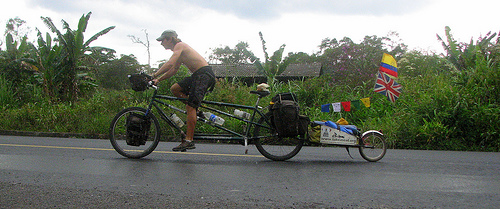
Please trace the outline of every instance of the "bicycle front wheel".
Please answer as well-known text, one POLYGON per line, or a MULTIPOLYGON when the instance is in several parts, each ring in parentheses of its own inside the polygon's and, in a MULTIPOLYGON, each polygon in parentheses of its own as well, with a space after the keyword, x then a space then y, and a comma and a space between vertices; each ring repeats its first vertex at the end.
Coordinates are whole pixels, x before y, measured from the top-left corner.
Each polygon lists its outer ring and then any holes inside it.
MULTIPOLYGON (((280 137, 272 127, 271 123, 266 117, 262 117, 258 122, 261 126, 256 125, 254 130, 254 134, 255 142, 256 147, 261 154, 267 158, 276 161, 282 161, 287 160, 295 156, 302 148, 305 136, 289 137, 280 137)), ((267 118, 270 118, 270 113, 267 113, 267 118)))
POLYGON ((158 121, 156 117, 151 113, 146 114, 147 110, 143 108, 135 107, 131 107, 123 110, 118 113, 115 117, 111 123, 109 131, 109 138, 111 143, 113 147, 117 152, 123 156, 136 159, 144 157, 150 154, 157 146, 159 142, 160 138, 160 126, 158 121), (137 114, 145 116, 150 121, 150 125, 149 130, 145 131, 145 136, 140 142, 136 142, 132 141, 130 134, 131 133, 127 134, 127 118, 132 114, 137 114))
POLYGON ((361 145, 359 148, 360 155, 366 160, 370 162, 374 162, 378 161, 384 157, 386 153, 387 147, 384 137, 382 134, 375 132, 371 132, 369 133, 364 135, 361 139, 361 145))

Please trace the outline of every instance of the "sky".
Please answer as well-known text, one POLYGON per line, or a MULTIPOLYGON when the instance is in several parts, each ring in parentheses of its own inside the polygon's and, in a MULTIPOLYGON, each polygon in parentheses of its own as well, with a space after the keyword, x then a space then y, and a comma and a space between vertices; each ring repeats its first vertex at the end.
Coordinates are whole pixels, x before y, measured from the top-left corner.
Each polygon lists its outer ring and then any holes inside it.
POLYGON ((145 47, 132 41, 129 36, 133 35, 146 42, 145 30, 149 35, 151 58, 151 63, 155 68, 160 60, 168 59, 172 53, 166 50, 155 40, 164 30, 171 29, 176 30, 181 40, 191 46, 207 59, 214 48, 228 46, 232 48, 241 41, 248 42, 250 50, 259 57, 263 57, 262 47, 258 33, 262 32, 265 40, 268 53, 272 53, 285 43, 285 53, 294 52, 304 52, 310 54, 318 52, 322 40, 326 38, 340 39, 348 37, 358 44, 366 35, 386 36, 391 32, 397 32, 401 41, 413 49, 431 52, 442 53, 443 49, 435 34, 445 37, 444 27, 449 25, 453 35, 458 41, 465 42, 476 40, 490 31, 499 33, 500 29, 497 12, 500 2, 495 0, 350 0, 77 0, 20 0, 12 1, 0 0, 0 31, 5 32, 5 23, 11 18, 18 17, 26 22, 27 27, 22 30, 27 31, 31 41, 36 39, 35 27, 44 33, 49 31, 42 21, 40 17, 50 17, 59 30, 63 31, 61 20, 68 22, 73 29, 77 28, 79 18, 83 15, 92 12, 86 33, 86 39, 109 26, 117 26, 114 30, 92 42, 91 46, 100 46, 114 49, 118 54, 135 55, 142 64, 148 64, 147 52, 145 47))

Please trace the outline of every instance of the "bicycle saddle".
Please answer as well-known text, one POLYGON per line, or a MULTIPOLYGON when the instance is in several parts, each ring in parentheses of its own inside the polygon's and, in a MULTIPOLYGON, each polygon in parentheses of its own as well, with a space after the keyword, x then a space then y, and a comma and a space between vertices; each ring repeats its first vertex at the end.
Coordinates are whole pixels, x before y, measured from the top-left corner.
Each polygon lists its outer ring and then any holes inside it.
POLYGON ((264 97, 269 95, 271 93, 268 91, 250 91, 250 93, 259 95, 260 97, 264 97))

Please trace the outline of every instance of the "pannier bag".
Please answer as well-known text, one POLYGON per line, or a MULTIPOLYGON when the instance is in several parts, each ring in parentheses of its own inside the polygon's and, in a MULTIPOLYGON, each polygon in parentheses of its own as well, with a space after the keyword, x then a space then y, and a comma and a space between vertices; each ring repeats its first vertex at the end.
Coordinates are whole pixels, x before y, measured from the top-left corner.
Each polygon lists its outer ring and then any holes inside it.
POLYGON ((280 93, 276 95, 272 98, 272 102, 276 103, 277 101, 286 100, 291 100, 297 102, 298 102, 298 98, 297 98, 296 94, 288 92, 284 93, 280 93))
POLYGON ((141 114, 135 113, 131 113, 127 116, 126 125, 126 141, 128 145, 135 146, 145 145, 149 133, 151 122, 147 116, 141 114))
POLYGON ((311 123, 309 117, 308 117, 304 115, 299 115, 299 135, 303 135, 307 133, 308 133, 308 128, 311 123))
POLYGON ((272 113, 272 120, 277 132, 279 136, 284 137, 295 137, 299 135, 304 135, 307 131, 307 127, 309 123, 309 118, 306 116, 301 116, 299 113, 299 106, 297 102, 298 101, 296 95, 292 93, 281 93, 273 97, 270 109, 272 113))
POLYGON ((148 83, 152 78, 152 77, 144 73, 139 73, 141 74, 136 74, 128 75, 129 80, 131 84, 131 88, 135 91, 144 91, 147 89, 149 84, 148 83))

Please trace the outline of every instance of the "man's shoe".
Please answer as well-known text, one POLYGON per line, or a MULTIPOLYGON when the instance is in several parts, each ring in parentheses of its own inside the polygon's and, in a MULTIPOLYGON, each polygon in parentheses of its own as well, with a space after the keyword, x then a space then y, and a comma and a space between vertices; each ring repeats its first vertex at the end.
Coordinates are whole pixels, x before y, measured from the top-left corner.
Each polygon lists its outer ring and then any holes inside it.
POLYGON ((183 141, 179 146, 173 148, 172 150, 175 151, 179 151, 184 152, 188 149, 194 149, 196 148, 194 142, 183 141))

